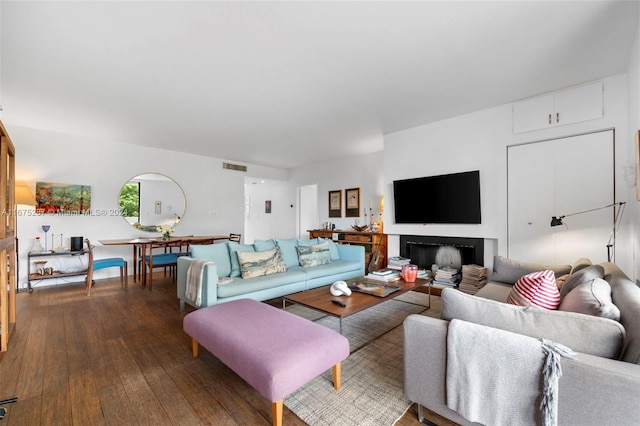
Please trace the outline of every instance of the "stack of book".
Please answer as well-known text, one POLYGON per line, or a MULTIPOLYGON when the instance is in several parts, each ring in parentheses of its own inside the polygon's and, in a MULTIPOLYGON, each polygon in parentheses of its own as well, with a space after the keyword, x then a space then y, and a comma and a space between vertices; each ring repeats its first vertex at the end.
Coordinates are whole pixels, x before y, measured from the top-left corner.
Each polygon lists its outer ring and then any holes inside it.
POLYGON ((417 278, 426 279, 430 278, 431 276, 431 272, 430 270, 422 269, 418 269, 418 273, 417 278))
POLYGON ((437 270, 433 282, 434 286, 443 288, 450 287, 456 287, 460 280, 460 271, 457 269, 449 267, 443 267, 438 269, 437 270))
POLYGON ((403 265, 409 264, 411 263, 411 259, 406 258, 399 256, 393 256, 388 259, 387 267, 391 269, 397 270, 401 270, 403 265))
POLYGON ((368 279, 377 280, 375 281, 391 282, 399 280, 401 278, 401 274, 399 271, 388 268, 384 268, 379 270, 370 272, 366 277, 368 279))
POLYGON ((463 265, 462 270, 462 278, 460 284, 459 289, 465 293, 474 294, 487 283, 487 268, 474 264, 469 265, 463 265))

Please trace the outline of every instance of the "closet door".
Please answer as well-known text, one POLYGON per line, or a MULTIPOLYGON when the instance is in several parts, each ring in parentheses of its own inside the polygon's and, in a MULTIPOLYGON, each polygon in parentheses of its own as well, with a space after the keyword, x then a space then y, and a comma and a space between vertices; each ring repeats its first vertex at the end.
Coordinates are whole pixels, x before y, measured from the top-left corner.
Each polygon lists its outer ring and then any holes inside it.
POLYGON ((612 207, 580 214, 573 214, 606 206, 614 202, 614 132, 610 130, 595 133, 508 147, 508 256, 513 259, 546 264, 571 264, 581 257, 587 257, 594 263, 607 260, 607 245, 613 224, 614 211, 612 207), (563 219, 564 225, 550 227, 552 216, 568 216, 563 219))

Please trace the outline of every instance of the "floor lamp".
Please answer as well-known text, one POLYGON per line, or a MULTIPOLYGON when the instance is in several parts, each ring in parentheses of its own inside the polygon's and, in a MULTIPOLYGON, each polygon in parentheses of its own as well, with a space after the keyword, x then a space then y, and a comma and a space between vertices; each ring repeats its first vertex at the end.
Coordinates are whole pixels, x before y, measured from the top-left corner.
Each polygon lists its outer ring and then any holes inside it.
POLYGON ((615 261, 615 246, 616 234, 622 218, 626 202, 617 202, 604 206, 579 212, 569 214, 560 216, 553 216, 551 220, 550 226, 555 226, 564 225, 563 220, 565 217, 577 215, 613 207, 615 212, 612 230, 607 245, 607 256, 609 262, 615 261))

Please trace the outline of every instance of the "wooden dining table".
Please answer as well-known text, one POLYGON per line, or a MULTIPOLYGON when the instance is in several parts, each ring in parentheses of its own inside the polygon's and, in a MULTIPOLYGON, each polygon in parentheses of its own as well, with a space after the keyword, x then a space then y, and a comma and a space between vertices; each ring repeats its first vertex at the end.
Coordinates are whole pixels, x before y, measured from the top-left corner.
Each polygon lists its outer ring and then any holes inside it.
POLYGON ((138 264, 139 258, 142 262, 140 271, 142 287, 148 287, 151 291, 153 278, 152 270, 148 275, 145 264, 148 248, 149 254, 149 263, 152 264, 153 260, 153 248, 174 246, 179 245, 185 246, 187 252, 190 245, 212 244, 217 242, 228 241, 230 237, 229 235, 213 235, 197 236, 189 235, 187 236, 173 236, 166 240, 160 237, 149 238, 143 237, 124 239, 112 239, 98 240, 98 242, 105 246, 126 245, 132 246, 133 252, 133 267, 134 283, 138 277, 138 264))

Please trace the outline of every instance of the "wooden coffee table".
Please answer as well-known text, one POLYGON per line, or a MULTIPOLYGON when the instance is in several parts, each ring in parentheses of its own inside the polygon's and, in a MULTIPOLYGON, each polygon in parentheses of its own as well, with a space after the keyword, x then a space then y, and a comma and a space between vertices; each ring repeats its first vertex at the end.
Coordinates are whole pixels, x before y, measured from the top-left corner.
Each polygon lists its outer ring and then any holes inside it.
MULTIPOLYGON (((333 296, 330 292, 330 286, 324 286, 284 296, 284 305, 287 301, 294 303, 310 308, 335 317, 339 318, 340 322, 340 332, 342 335, 342 319, 396 297, 407 292, 418 288, 426 284, 428 288, 429 301, 426 309, 430 308, 431 296, 431 291, 430 279, 423 279, 419 278, 413 283, 407 283, 403 280, 395 281, 389 284, 396 285, 402 288, 384 297, 380 297, 373 295, 360 292, 352 291, 351 296, 333 296), (332 302, 333 299, 342 301, 346 306, 343 307, 332 302)), ((371 280, 364 277, 345 281, 348 283, 357 282, 363 282, 380 283, 377 281, 371 280)))

